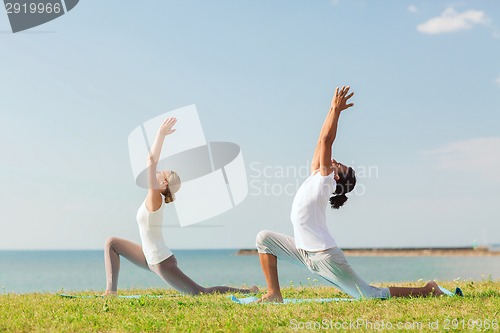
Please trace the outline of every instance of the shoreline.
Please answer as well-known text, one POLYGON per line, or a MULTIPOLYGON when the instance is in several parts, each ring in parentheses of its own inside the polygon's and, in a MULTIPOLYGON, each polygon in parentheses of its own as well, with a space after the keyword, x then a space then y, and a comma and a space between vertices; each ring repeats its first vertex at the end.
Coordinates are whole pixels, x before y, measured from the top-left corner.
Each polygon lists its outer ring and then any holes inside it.
MULTIPOLYGON (((486 247, 479 247, 475 248, 469 247, 457 247, 453 248, 342 248, 343 251, 346 256, 471 256, 500 256, 500 251, 493 251, 486 247)), ((258 253, 256 249, 241 249, 237 251, 236 255, 257 255, 258 253)))

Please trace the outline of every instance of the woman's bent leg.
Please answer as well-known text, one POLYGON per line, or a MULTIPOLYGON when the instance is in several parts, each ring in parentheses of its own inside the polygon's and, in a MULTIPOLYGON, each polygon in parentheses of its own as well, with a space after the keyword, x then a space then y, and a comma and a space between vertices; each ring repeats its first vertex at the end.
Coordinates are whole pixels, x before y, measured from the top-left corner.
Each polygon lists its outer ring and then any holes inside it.
POLYGON ((160 277, 171 286, 178 291, 182 293, 191 294, 195 295, 201 293, 204 289, 192 280, 179 269, 177 265, 177 261, 174 255, 171 255, 170 257, 162 261, 161 263, 153 265, 149 265, 149 269, 160 277))
POLYGON ((186 294, 197 295, 201 293, 205 293, 208 294, 218 292, 222 293, 229 292, 236 292, 247 293, 252 290, 220 286, 205 288, 199 285, 190 278, 178 267, 176 257, 173 255, 160 263, 155 265, 149 265, 149 269, 155 273, 171 286, 178 291, 186 294))
POLYGON ((106 290, 105 294, 115 294, 117 290, 118 278, 120 267, 120 256, 124 257, 136 265, 143 268, 148 269, 147 263, 141 247, 139 244, 123 239, 115 237, 111 237, 106 240, 104 251, 106 275, 106 290))

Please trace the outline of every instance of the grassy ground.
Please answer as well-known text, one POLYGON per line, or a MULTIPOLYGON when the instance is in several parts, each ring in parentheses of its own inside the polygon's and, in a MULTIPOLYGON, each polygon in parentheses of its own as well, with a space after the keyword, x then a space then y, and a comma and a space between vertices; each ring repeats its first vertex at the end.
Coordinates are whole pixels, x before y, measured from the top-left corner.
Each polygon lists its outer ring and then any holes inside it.
MULTIPOLYGON (((129 290, 121 294, 162 294, 161 298, 124 299, 120 298, 64 298, 55 294, 0 295, 0 332, 279 332, 314 331, 341 331, 364 332, 389 331, 483 331, 500 332, 500 282, 487 281, 479 282, 465 281, 439 284, 451 290, 457 285, 463 289, 465 297, 416 298, 410 299, 368 300, 350 302, 289 304, 285 305, 269 304, 240 305, 233 302, 225 295, 180 296, 169 290, 129 290)), ((346 297, 332 288, 308 286, 284 289, 284 297, 291 298, 346 297)), ((406 283, 401 285, 410 286, 423 285, 406 283)), ((90 291, 79 294, 95 294, 90 291)))

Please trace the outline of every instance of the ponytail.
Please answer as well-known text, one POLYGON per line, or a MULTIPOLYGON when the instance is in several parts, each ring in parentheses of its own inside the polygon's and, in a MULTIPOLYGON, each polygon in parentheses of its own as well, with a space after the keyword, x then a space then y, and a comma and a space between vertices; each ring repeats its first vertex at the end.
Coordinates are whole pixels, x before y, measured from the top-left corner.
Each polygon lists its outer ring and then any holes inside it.
POLYGON ((338 209, 343 206, 343 205, 348 199, 348 197, 344 194, 340 194, 342 195, 335 195, 331 196, 329 200, 330 200, 331 208, 336 209, 338 209))
POLYGON ((166 204, 173 202, 175 199, 175 194, 172 193, 168 185, 166 189, 163 193, 164 195, 164 200, 166 204))
POLYGON ((356 182, 355 172, 350 166, 348 171, 344 173, 345 172, 338 172, 339 179, 337 183, 335 191, 332 195, 329 200, 330 200, 331 208, 338 209, 344 205, 348 198, 345 194, 350 192, 355 188, 356 182))
POLYGON ((162 194, 164 195, 164 202, 167 204, 172 202, 175 201, 175 193, 179 190, 181 186, 181 182, 180 178, 176 172, 171 170, 168 178, 168 182, 167 186, 165 190, 162 194))

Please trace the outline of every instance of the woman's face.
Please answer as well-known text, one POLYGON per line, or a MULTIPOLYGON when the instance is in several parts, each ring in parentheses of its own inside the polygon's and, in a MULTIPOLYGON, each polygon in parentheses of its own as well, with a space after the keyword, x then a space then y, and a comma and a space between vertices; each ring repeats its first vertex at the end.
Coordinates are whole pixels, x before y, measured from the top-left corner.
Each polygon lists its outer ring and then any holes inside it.
POLYGON ((170 174, 170 171, 168 170, 164 170, 162 171, 158 171, 156 172, 156 176, 157 180, 161 187, 162 188, 166 188, 168 184, 168 178, 170 174))

